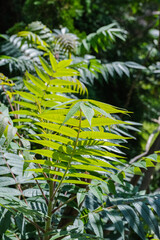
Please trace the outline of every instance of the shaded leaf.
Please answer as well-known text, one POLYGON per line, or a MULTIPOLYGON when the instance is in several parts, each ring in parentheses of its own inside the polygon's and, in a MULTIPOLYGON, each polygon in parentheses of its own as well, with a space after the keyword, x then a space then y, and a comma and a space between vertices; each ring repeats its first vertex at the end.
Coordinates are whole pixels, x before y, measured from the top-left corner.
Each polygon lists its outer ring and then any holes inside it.
POLYGON ((121 211, 127 221, 129 225, 133 230, 134 231, 136 232, 141 239, 145 240, 145 235, 143 229, 143 227, 141 221, 133 208, 127 205, 118 205, 119 210, 121 211))
POLYGON ((96 213, 91 213, 91 211, 88 215, 90 224, 91 224, 93 230, 96 235, 97 236, 101 238, 103 238, 103 232, 102 223, 100 217, 100 215, 96 213))

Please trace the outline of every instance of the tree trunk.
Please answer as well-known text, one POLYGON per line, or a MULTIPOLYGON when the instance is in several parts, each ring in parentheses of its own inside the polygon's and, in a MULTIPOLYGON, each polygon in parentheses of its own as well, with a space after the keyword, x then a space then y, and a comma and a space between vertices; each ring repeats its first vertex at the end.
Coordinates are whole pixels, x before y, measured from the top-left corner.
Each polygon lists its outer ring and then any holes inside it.
MULTIPOLYGON (((140 190, 147 190, 147 189, 149 186, 151 179, 152 176, 155 170, 155 167, 149 167, 147 170, 143 169, 142 170, 142 171, 144 174, 142 182, 140 186, 140 190)), ((152 154, 156 151, 159 151, 160 149, 160 132, 150 148, 143 156, 144 157, 145 157, 152 154)), ((136 185, 140 177, 135 175, 132 179, 131 182, 134 186, 136 185)), ((156 166, 156 163, 153 164, 156 166)))

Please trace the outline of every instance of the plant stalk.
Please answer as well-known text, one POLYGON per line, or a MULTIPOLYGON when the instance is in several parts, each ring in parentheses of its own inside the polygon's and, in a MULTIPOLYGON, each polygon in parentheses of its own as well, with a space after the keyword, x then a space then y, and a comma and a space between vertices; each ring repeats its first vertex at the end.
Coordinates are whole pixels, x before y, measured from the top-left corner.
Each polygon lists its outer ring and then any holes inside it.
MULTIPOLYGON (((61 179, 61 180, 58 185, 53 195, 53 200, 54 198, 56 195, 56 194, 59 190, 61 186, 63 181, 65 178, 69 168, 70 168, 70 167, 74 153, 75 152, 78 141, 81 128, 82 115, 82 111, 80 108, 80 114, 79 127, 76 140, 74 145, 74 149, 73 149, 70 161, 69 160, 68 165, 66 169, 62 178, 61 179)), ((53 208, 54 210, 54 208, 56 204, 56 203, 55 201, 53 208)))
MULTIPOLYGON (((54 186, 52 181, 50 181, 49 184, 49 195, 48 204, 48 208, 47 215, 48 217, 45 223, 45 233, 46 233, 51 230, 52 218, 53 202, 53 196, 54 186)), ((50 237, 48 236, 44 236, 44 240, 48 240, 50 237)))

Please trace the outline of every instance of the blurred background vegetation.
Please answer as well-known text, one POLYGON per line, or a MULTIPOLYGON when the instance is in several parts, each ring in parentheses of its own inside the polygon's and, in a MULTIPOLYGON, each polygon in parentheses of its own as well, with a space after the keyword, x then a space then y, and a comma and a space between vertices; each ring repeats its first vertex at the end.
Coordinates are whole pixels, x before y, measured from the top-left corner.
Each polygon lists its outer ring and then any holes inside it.
MULTIPOLYGON (((134 135, 137 140, 130 141, 129 159, 144 151, 145 145, 149 135, 153 130, 157 128, 157 123, 153 122, 152 119, 157 119, 160 114, 159 100, 160 92, 159 84, 160 68, 160 11, 160 5, 159 0, 111 0, 50 0, 11 0, 5 1, 1 5, 1 12, 0 31, 1 35, 0 42, 0 52, 1 56, 0 67, 0 71, 12 78, 24 76, 25 67, 23 71, 9 67, 9 60, 4 60, 2 56, 10 56, 15 58, 22 57, 22 53, 19 53, 17 48, 11 52, 6 42, 9 41, 15 46, 15 42, 11 40, 11 36, 25 30, 30 31, 34 31, 32 22, 38 21, 48 28, 53 34, 57 34, 60 29, 72 34, 71 36, 81 42, 81 51, 72 51, 72 57, 75 59, 82 58, 89 61, 87 67, 89 70, 91 63, 90 59, 96 59, 96 64, 105 64, 108 72, 103 74, 95 68, 96 74, 90 75, 85 75, 83 80, 89 90, 89 97, 112 104, 118 107, 124 108, 132 112, 130 116, 130 120, 143 124, 141 133, 135 131, 134 135), (89 40, 91 37, 90 33, 94 33, 103 26, 106 26, 113 23, 118 28, 124 29, 123 40, 118 31, 116 41, 108 42, 103 42, 102 38, 94 38, 91 44, 89 40)), ((45 35, 41 38, 46 40, 45 35)))

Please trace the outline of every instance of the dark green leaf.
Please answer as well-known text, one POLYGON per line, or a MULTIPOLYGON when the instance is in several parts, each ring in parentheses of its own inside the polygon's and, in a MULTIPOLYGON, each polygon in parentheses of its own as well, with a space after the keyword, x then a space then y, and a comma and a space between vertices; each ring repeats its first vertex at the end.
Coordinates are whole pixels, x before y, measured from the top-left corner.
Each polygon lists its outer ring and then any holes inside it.
POLYGON ((158 237, 160 238, 159 228, 158 227, 158 223, 152 211, 151 210, 145 203, 141 202, 136 202, 138 203, 133 203, 133 204, 135 208, 139 213, 142 217, 145 222, 146 222, 150 229, 154 230, 153 231, 157 236, 158 237))
POLYGON ((4 209, 2 215, 0 219, 0 234, 2 237, 2 234, 6 232, 7 228, 8 229, 11 222, 11 212, 10 212, 6 209, 4 209))
POLYGON ((125 239, 124 230, 123 220, 118 211, 112 210, 107 210, 107 215, 113 223, 115 226, 115 227, 117 230, 121 235, 123 239, 125 239))
POLYGON ((96 236, 103 238, 103 230, 102 223, 100 217, 100 215, 96 213, 91 213, 91 211, 88 215, 89 217, 89 221, 92 227, 94 232, 95 232, 96 236))
POLYGON ((127 221, 129 225, 133 230, 134 231, 138 234, 141 239, 145 240, 145 235, 143 229, 143 227, 141 221, 136 213, 133 208, 127 205, 119 205, 118 207, 119 209, 122 213, 127 221))

